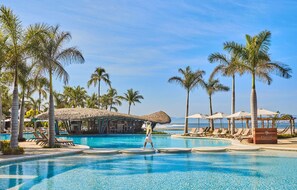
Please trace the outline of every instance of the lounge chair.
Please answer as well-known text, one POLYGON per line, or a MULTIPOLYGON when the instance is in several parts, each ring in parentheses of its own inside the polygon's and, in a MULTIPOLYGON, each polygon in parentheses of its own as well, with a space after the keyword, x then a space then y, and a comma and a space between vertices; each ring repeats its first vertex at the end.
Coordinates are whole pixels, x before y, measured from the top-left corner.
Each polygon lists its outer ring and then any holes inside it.
MULTIPOLYGON (((70 145, 74 146, 74 144, 72 140, 67 140, 55 138, 55 143, 60 144, 70 145)), ((37 141, 37 144, 44 145, 48 144, 48 140, 49 140, 47 136, 46 137, 45 133, 40 132, 41 137, 42 135, 42 140, 37 141)))
POLYGON ((194 136, 200 136, 204 134, 205 129, 201 128, 197 129, 197 127, 195 133, 189 135, 194 136))
POLYGON ((235 134, 232 136, 235 138, 239 137, 242 133, 243 131, 242 127, 241 129, 240 127, 235 134))
POLYGON ((228 130, 223 128, 221 132, 221 133, 218 134, 219 137, 225 137, 227 135, 228 131, 228 130))
POLYGON ((35 136, 32 138, 26 140, 30 142, 35 141, 41 140, 44 139, 40 136, 39 135, 37 132, 33 132, 31 133, 35 136))
POLYGON ((241 136, 238 137, 238 138, 241 142, 243 139, 247 139, 252 138, 252 135, 250 135, 250 131, 252 131, 250 129, 246 129, 241 136))
POLYGON ((214 130, 212 134, 214 137, 218 137, 220 133, 219 134, 219 129, 218 128, 214 130))
POLYGON ((196 134, 194 133, 199 129, 197 128, 191 128, 191 129, 190 133, 189 131, 190 135, 192 134, 196 134))

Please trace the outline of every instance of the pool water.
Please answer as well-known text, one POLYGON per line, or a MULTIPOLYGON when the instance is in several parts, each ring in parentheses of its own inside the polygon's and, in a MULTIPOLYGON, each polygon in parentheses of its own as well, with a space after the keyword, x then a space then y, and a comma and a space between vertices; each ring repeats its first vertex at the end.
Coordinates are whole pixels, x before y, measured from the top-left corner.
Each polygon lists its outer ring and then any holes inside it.
MULTIPOLYGON (((75 144, 80 144, 89 146, 92 148, 111 148, 115 149, 126 148, 138 148, 142 147, 145 139, 145 135, 107 135, 103 136, 74 136, 60 137, 69 140, 73 140, 75 144)), ((193 139, 173 138, 168 135, 153 135, 152 139, 155 147, 158 148, 166 148, 171 147, 186 148, 210 146, 229 146, 231 143, 227 140, 205 139, 199 138, 201 139, 193 139)), ((148 147, 152 146, 149 143, 147 146, 148 147)))
POLYGON ((78 155, 72 156, 30 161, 0 166, 0 189, 7 189, 21 184, 20 189, 30 189, 34 190, 47 189, 72 190, 112 189, 126 189, 133 190, 150 189, 154 190, 169 189, 237 189, 297 189, 297 174, 296 153, 287 153, 290 155, 283 155, 283 153, 264 151, 250 153, 247 152, 243 153, 236 152, 222 153, 211 153, 169 154, 139 155, 133 155, 129 156, 125 155, 100 156, 88 155, 78 155), (12 178, 5 178, 4 175, 10 175, 12 178))

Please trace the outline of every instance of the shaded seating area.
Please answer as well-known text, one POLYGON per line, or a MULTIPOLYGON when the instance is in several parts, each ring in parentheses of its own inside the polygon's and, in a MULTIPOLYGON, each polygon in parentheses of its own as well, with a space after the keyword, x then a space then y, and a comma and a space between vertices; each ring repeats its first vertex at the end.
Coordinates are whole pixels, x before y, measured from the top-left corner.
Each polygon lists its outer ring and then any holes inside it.
MULTIPOLYGON (((59 122, 61 127, 62 126, 65 128, 69 134, 116 134, 135 133, 143 131, 142 126, 145 121, 151 121, 153 129, 157 124, 163 124, 170 123, 171 119, 165 112, 161 111, 157 112, 147 115, 140 116, 124 114, 125 113, 112 112, 107 110, 103 110, 90 108, 62 108, 60 109, 55 109, 55 117, 56 123, 59 122)), ((48 112, 46 112, 35 116, 39 120, 48 120, 48 112)))

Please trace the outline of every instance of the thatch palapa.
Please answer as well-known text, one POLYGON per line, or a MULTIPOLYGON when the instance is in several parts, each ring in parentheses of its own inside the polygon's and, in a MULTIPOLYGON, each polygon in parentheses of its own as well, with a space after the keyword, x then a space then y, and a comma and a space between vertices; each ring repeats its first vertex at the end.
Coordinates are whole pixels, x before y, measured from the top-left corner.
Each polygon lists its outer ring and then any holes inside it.
MULTIPOLYGON (((59 109, 55 109, 55 120, 73 120, 71 121, 77 120, 81 120, 97 118, 106 118, 125 119, 129 119, 145 121, 150 121, 154 123, 166 124, 171 122, 170 118, 165 112, 161 111, 153 113, 153 114, 141 116, 131 115, 116 112, 112 112, 107 110, 102 110, 90 108, 63 108, 59 109)), ((47 120, 48 118, 48 112, 46 112, 36 116, 37 119, 43 120, 47 120)))

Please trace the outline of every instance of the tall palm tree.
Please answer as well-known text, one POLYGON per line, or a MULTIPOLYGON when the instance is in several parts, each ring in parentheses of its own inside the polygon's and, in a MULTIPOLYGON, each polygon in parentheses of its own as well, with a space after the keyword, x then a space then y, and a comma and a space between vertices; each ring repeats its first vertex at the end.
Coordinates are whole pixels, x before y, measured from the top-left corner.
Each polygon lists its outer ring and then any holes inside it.
POLYGON ((2 131, 3 127, 3 114, 2 97, 2 87, 3 89, 2 72, 3 72, 5 68, 7 63, 6 58, 6 49, 7 49, 6 45, 6 41, 7 39, 2 32, 1 30, 0 33, 0 83, 1 81, 0 88, 0 131, 2 131))
POLYGON ((120 99, 122 99, 128 102, 128 114, 130 115, 131 106, 132 104, 135 105, 135 103, 141 103, 141 101, 140 100, 145 98, 141 95, 140 95, 139 91, 135 91, 131 88, 132 89, 128 89, 126 93, 124 93, 124 96, 121 96, 120 99))
POLYGON ((19 79, 19 83, 21 87, 21 103, 20 108, 19 125, 19 129, 18 138, 21 142, 24 138, 23 137, 24 124, 25 110, 25 98, 28 98, 33 94, 34 90, 32 90, 33 84, 33 79, 31 78, 33 66, 35 65, 30 65, 22 64, 21 73, 20 71, 19 79))
MULTIPOLYGON (((202 86, 206 91, 209 97, 209 101, 210 115, 213 115, 212 102, 212 96, 215 92, 224 91, 229 91, 229 87, 225 86, 224 85, 220 83, 218 79, 213 79, 211 75, 209 79, 207 80, 209 81, 204 81, 202 82, 202 86)), ((214 123, 212 118, 210 121, 210 125, 212 132, 214 129, 214 123)))
POLYGON ((184 135, 188 134, 188 122, 189 104, 189 96, 191 91, 196 87, 197 87, 202 84, 203 80, 202 78, 205 73, 203 70, 200 70, 192 71, 189 65, 185 69, 181 69, 181 68, 177 71, 182 75, 181 77, 177 76, 172 77, 167 81, 171 83, 174 82, 178 84, 186 90, 186 103, 185 120, 184 135))
POLYGON ((78 63, 83 63, 84 59, 81 52, 77 48, 73 47, 64 48, 64 44, 71 39, 71 34, 68 32, 62 32, 59 30, 59 26, 54 26, 56 27, 51 27, 47 34, 43 36, 42 40, 38 47, 40 53, 38 57, 40 63, 39 67, 39 71, 42 72, 47 73, 49 77, 49 147, 53 147, 55 143, 55 123, 54 112, 53 89, 53 75, 56 74, 59 79, 63 79, 64 84, 68 84, 69 75, 64 67, 65 64, 78 63))
POLYGON ((109 74, 107 73, 106 72, 104 68, 100 67, 96 68, 95 72, 91 75, 91 79, 88 81, 87 86, 90 87, 93 83, 95 87, 96 86, 98 82, 98 103, 100 109, 100 90, 101 80, 106 83, 110 88, 111 82, 109 78, 109 74))
POLYGON ((13 98, 11 116, 12 127, 11 134, 11 141, 10 145, 12 149, 17 148, 18 146, 18 111, 19 107, 18 96, 18 87, 19 65, 24 64, 28 54, 33 52, 33 51, 37 45, 37 35, 43 32, 46 26, 38 24, 32 25, 25 29, 22 28, 21 22, 17 16, 12 12, 12 10, 4 6, 1 6, 0 11, 0 20, 1 28, 2 32, 6 35, 7 39, 6 43, 7 45, 7 56, 8 54, 7 61, 9 66, 14 72, 13 94, 13 98))
POLYGON ((272 81, 270 74, 274 73, 284 78, 290 78, 291 69, 287 65, 276 62, 272 62, 268 53, 270 44, 271 34, 270 32, 265 30, 254 36, 246 35, 246 45, 244 46, 235 42, 228 42, 224 43, 224 49, 231 51, 239 55, 243 62, 240 66, 244 68, 245 72, 250 73, 252 77, 252 86, 250 102, 251 112, 251 118, 252 128, 258 127, 257 114, 257 106, 256 83, 256 77, 270 84, 272 81))
MULTIPOLYGON (((210 63, 219 62, 219 65, 216 66, 211 75, 211 78, 214 78, 215 75, 219 73, 222 73, 224 77, 225 76, 232 77, 232 89, 231 108, 231 113, 234 114, 235 112, 235 76, 238 72, 238 74, 242 75, 244 71, 243 70, 240 66, 240 58, 237 54, 231 53, 229 59, 226 55, 219 53, 213 53, 209 56, 208 61, 209 59, 210 63)), ((235 128, 235 122, 233 118, 231 122, 232 123, 231 130, 231 134, 234 134, 235 128)))

